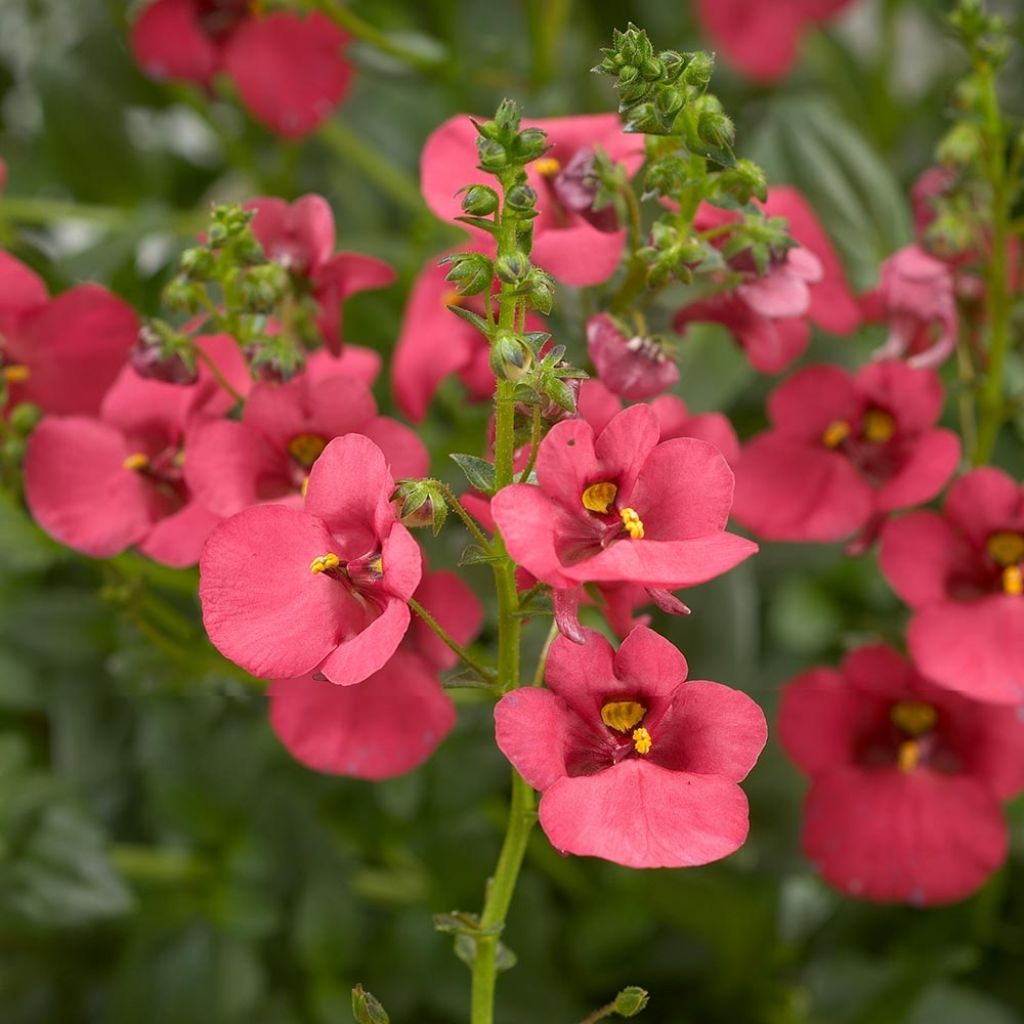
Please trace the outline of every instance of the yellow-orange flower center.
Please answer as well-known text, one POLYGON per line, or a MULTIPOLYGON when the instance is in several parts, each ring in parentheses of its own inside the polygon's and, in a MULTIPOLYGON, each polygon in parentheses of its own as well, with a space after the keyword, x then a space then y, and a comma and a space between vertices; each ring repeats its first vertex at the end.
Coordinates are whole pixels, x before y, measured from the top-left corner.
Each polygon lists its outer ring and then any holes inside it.
POLYGON ((149 459, 147 455, 141 452, 137 452, 129 455, 124 459, 122 464, 123 468, 130 471, 139 472, 148 468, 149 464, 149 459))
POLYGON ((4 380, 9 384, 22 383, 26 382, 32 374, 28 366, 20 364, 12 364, 3 368, 2 375, 4 380))
POLYGON ((918 766, 921 756, 921 745, 917 740, 909 739, 900 743, 897 753, 897 763, 900 770, 905 773, 911 772, 918 766))
POLYGON ((620 515, 624 528, 632 539, 641 539, 645 536, 644 526, 642 521, 637 513, 634 509, 627 507, 620 510, 620 515))
POLYGON ((641 727, 634 730, 631 737, 633 739, 635 748, 638 753, 642 755, 646 755, 652 747, 652 740, 650 734, 646 728, 641 727))
POLYGON ((340 564, 340 559, 335 553, 329 552, 316 558, 311 562, 309 567, 311 574, 316 575, 324 573, 337 568, 340 564))
POLYGON ((937 719, 937 712, 933 706, 924 702, 912 700, 906 700, 894 704, 890 710, 890 721, 908 736, 916 737, 928 732, 935 727, 937 719))
POLYGON ((1015 566, 1024 560, 1024 535, 1009 531, 1001 531, 992 534, 988 539, 986 545, 987 552, 996 563, 1003 567, 1015 566))
POLYGON ((626 733, 638 725, 646 713, 646 708, 637 701, 629 700, 625 701, 613 701, 604 704, 601 710, 602 721, 606 726, 622 733, 626 733))
POLYGON ((559 161, 553 157, 547 156, 534 161, 533 168, 541 175, 545 177, 552 177, 558 174, 561 169, 561 165, 559 161))
POLYGON ((305 433, 293 437, 288 445, 289 454, 302 466, 309 469, 323 451, 327 443, 326 439, 322 436, 310 433, 305 433))
POLYGON ((837 420, 830 423, 823 433, 822 440, 826 447, 831 448, 836 448, 846 440, 850 433, 850 425, 845 421, 837 420))
POLYGON ((895 433, 895 419, 888 413, 879 409, 870 409, 864 415, 862 427, 863 436, 869 443, 880 444, 888 442, 895 433))
POLYGON ((1020 566, 1007 566, 1003 571, 1002 576, 1002 587, 1005 594, 1012 596, 1020 596, 1024 595, 1024 574, 1020 566))
POLYGON ((618 493, 617 484, 607 481, 592 484, 583 491, 581 498, 583 506, 589 511, 601 514, 607 514, 618 493))

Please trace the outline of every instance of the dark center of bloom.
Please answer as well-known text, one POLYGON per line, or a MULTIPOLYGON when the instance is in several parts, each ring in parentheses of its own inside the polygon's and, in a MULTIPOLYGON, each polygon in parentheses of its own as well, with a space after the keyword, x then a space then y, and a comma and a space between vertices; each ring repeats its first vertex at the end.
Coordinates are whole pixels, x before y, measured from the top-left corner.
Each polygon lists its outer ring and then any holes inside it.
POLYGON ((239 23, 252 13, 252 0, 200 0, 197 17, 203 33, 217 41, 233 30, 239 23))
POLYGON ((292 438, 288 445, 288 452, 299 465, 308 470, 313 464, 326 447, 327 441, 323 436, 311 433, 303 433, 292 438))
POLYGON ((169 444, 154 454, 149 454, 141 449, 126 456, 122 463, 123 470, 136 474, 147 482, 165 506, 165 512, 169 513, 184 504, 188 499, 183 470, 185 459, 184 449, 175 444, 169 444))
MULTIPOLYGON (((887 411, 877 408, 871 408, 866 411, 862 419, 859 437, 861 441, 871 445, 883 445, 890 441, 896 433, 896 423, 894 417, 887 411)), ((848 420, 833 420, 826 428, 822 435, 822 442, 827 448, 837 449, 851 439, 853 428, 848 420)))
POLYGON ((624 735, 629 732, 634 748, 640 755, 646 755, 652 748, 652 739, 647 729, 639 726, 647 711, 645 707, 636 701, 629 700, 607 701, 601 708, 601 721, 609 728, 624 735))
POLYGON ((989 556, 1001 570, 1001 583, 1003 592, 1009 595, 1018 596, 1024 595, 1024 570, 1021 565, 1024 561, 1024 535, 1013 531, 999 531, 990 535, 986 543, 986 550, 989 556))
POLYGON ((627 507, 618 508, 614 503, 618 493, 618 486, 610 481, 600 481, 586 487, 581 496, 581 503, 586 510, 600 516, 618 516, 621 526, 632 539, 642 539, 644 535, 644 525, 639 515, 633 508, 627 507))

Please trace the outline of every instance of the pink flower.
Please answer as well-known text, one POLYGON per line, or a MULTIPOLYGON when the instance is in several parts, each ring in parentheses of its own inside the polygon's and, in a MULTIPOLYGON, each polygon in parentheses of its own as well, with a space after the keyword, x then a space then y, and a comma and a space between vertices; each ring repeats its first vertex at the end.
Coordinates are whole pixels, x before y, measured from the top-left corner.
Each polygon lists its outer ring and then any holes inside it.
POLYGON ((889 326, 889 338, 876 354, 876 358, 906 357, 910 366, 931 367, 942 364, 955 349, 958 329, 958 321, 953 274, 949 265, 933 257, 915 244, 899 250, 883 263, 879 287, 863 299, 866 319, 887 322, 889 326))
MULTIPOLYGON (((387 778, 407 772, 425 761, 455 724, 455 709, 437 680, 437 670, 453 667, 456 657, 417 616, 400 648, 382 668, 354 687, 333 686, 318 671, 297 679, 277 680, 269 687, 271 725, 281 742, 297 760, 317 771, 373 779, 387 778)), ((470 589, 452 572, 426 573, 414 595, 460 643, 468 643, 479 630, 484 612, 470 589)))
MULTIPOLYGON (((771 265, 766 275, 752 276, 752 268, 745 265, 734 267, 747 275, 743 283, 731 291, 693 302, 678 313, 673 326, 682 333, 690 322, 710 321, 721 323, 734 334, 754 367, 764 373, 778 373, 805 352, 809 339, 808 318, 827 332, 847 334, 860 324, 861 312, 847 284, 841 262, 807 202, 797 190, 789 187, 772 188, 762 208, 769 217, 783 217, 788 221, 790 234, 800 244, 771 265)), ((704 203, 694 224, 700 232, 737 220, 739 215, 704 203)))
POLYGON ((131 45, 136 59, 150 77, 192 82, 208 88, 217 74, 224 72, 233 80, 243 103, 251 115, 275 133, 286 138, 298 138, 313 132, 347 94, 351 76, 351 66, 341 57, 341 49, 349 37, 326 16, 314 12, 303 18, 283 11, 262 16, 252 13, 249 0, 154 0, 145 7, 132 26, 131 45))
POLYGON ((628 400, 643 400, 657 395, 671 387, 679 380, 679 371, 674 361, 658 342, 642 336, 627 337, 613 319, 605 313, 590 319, 587 324, 587 344, 590 357, 603 384, 616 394, 628 400))
MULTIPOLYGON (((596 189, 588 171, 596 149, 601 148, 612 160, 625 164, 632 174, 644 160, 641 138, 622 132, 617 114, 603 114, 523 121, 521 127, 545 130, 551 147, 543 157, 527 166, 528 184, 537 191, 539 216, 533 221, 534 240, 533 261, 564 283, 580 287, 605 282, 617 268, 625 240, 625 230, 618 230, 612 210, 593 211, 593 201, 596 189)), ((421 185, 428 205, 441 219, 452 220, 462 214, 458 191, 479 177, 475 127, 467 115, 457 115, 438 127, 427 140, 421 159, 421 185)))
MULTIPOLYGON (((233 404, 202 364, 198 380, 190 386, 143 379, 126 366, 104 399, 99 419, 80 416, 46 416, 29 438, 25 462, 26 498, 33 517, 52 537, 74 549, 97 558, 111 557, 134 545, 152 559, 178 568, 195 564, 207 535, 220 518, 195 501, 184 480, 183 461, 189 431, 205 418, 222 414, 233 404)), ((228 377, 237 377, 246 370, 232 338, 217 336, 202 340, 203 347, 228 377)))
POLYGON ((384 666, 407 631, 410 615, 407 600, 421 580, 421 551, 407 529, 396 523, 390 499, 395 486, 382 451, 367 437, 352 433, 330 442, 311 469, 303 511, 280 505, 256 505, 221 523, 210 536, 200 559, 200 591, 205 626, 212 642, 222 653, 254 675, 265 678, 295 678, 317 669, 331 682, 343 685, 361 682, 384 666))
POLYGON ((312 466, 331 440, 349 434, 363 434, 379 446, 394 477, 418 477, 426 474, 430 458, 422 442, 409 428, 390 418, 377 415, 377 406, 367 385, 357 378, 338 374, 326 376, 307 371, 286 384, 255 384, 239 420, 216 420, 198 427, 190 437, 185 477, 194 495, 219 516, 230 516, 254 504, 270 502, 299 508, 312 466))
POLYGON ((269 259, 285 266, 299 282, 305 282, 319 308, 318 326, 328 349, 336 355, 340 352, 343 344, 341 329, 342 305, 345 299, 361 291, 386 287, 394 281, 395 273, 389 265, 375 258, 352 252, 335 252, 335 224, 330 206, 322 196, 308 193, 292 203, 273 197, 259 197, 247 203, 246 208, 257 212, 252 224, 253 232, 269 259))
POLYGON ((416 422, 421 421, 441 381, 451 374, 458 374, 469 393, 471 400, 480 401, 490 397, 494 389, 494 376, 489 364, 489 347, 486 338, 470 324, 461 320, 448 309, 448 305, 464 305, 482 314, 483 308, 476 298, 467 299, 460 296, 445 279, 446 271, 433 257, 424 267, 413 285, 405 311, 391 367, 395 401, 405 416, 416 422))
POLYGON ((888 523, 882 534, 881 567, 888 581, 915 613, 908 631, 909 652, 920 671, 941 685, 978 700, 1017 705, 1024 703, 1024 489, 1002 471, 992 468, 979 468, 963 476, 951 487, 941 515, 930 511, 918 511, 888 523))
POLYGON ((541 443, 536 470, 539 485, 515 484, 501 490, 492 500, 492 512, 512 557, 538 579, 560 589, 573 589, 588 581, 633 582, 656 588, 690 587, 727 571, 757 550, 755 544, 724 531, 732 500, 733 476, 719 450, 705 442, 684 436, 659 443, 660 425, 651 408, 637 404, 616 415, 598 435, 584 420, 567 420, 555 425, 541 443))
POLYGON ((700 20, 716 47, 720 48, 730 64, 749 77, 760 81, 771 82, 784 77, 791 69, 796 60, 798 43, 802 35, 814 25, 829 20, 852 0, 698 0, 697 11, 700 20))
POLYGON ((915 671, 905 659, 886 646, 869 646, 848 655, 841 669, 815 668, 792 681, 784 690, 779 719, 780 740, 797 765, 812 776, 806 803, 803 843, 806 853, 828 882, 853 896, 884 903, 940 904, 962 899, 978 888, 1006 857, 1007 830, 999 802, 1024 789, 1024 722, 1013 709, 992 707, 940 689, 915 671))
POLYGON ((744 843, 748 829, 748 802, 738 784, 752 768, 766 740, 766 724, 760 708, 745 694, 714 682, 686 681, 687 665, 683 655, 665 639, 643 626, 631 631, 616 653, 602 635, 589 631, 582 646, 558 637, 551 646, 546 672, 547 689, 521 688, 506 694, 495 708, 497 745, 529 784, 543 794, 539 807, 540 824, 555 848, 564 853, 599 857, 630 867, 684 867, 704 864, 729 855, 744 843))
POLYGON ((875 517, 933 499, 954 472, 961 452, 957 434, 935 427, 942 410, 943 392, 939 377, 931 370, 916 370, 899 361, 889 360, 868 365, 853 375, 835 366, 812 366, 794 375, 773 391, 767 407, 772 427, 745 445, 737 469, 735 516, 744 525, 766 539, 798 541, 838 541, 868 526, 875 517))
MULTIPOLYGON (((700 439, 716 446, 731 466, 739 459, 740 447, 734 428, 728 418, 720 413, 690 414, 684 400, 674 395, 663 395, 648 403, 659 423, 659 441, 666 441, 680 436, 700 439)), ((601 381, 590 379, 582 382, 577 404, 578 414, 599 434, 622 409, 622 402, 601 381)))
POLYGON ((10 405, 29 401, 54 414, 96 414, 105 393, 125 363, 138 334, 139 322, 132 308, 103 288, 89 284, 74 287, 51 300, 41 279, 14 257, 0 250, 0 370, 10 389, 10 405))

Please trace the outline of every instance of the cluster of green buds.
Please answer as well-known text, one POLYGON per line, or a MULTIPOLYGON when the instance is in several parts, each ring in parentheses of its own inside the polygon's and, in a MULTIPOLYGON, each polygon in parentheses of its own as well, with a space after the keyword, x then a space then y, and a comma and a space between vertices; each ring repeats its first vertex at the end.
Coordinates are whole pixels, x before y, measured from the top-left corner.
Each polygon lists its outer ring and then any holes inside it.
POLYGON ((499 379, 516 381, 538 401, 564 403, 572 400, 563 379, 572 373, 581 374, 567 367, 552 368, 550 357, 541 353, 550 336, 546 333, 524 330, 525 312, 531 310, 545 315, 551 312, 555 291, 552 277, 531 262, 533 222, 537 215, 537 193, 528 183, 525 167, 548 150, 547 135, 538 128, 522 128, 518 104, 508 99, 500 104, 493 119, 475 125, 477 132, 478 169, 497 177, 499 189, 479 183, 469 185, 461 192, 462 222, 491 234, 497 242, 494 259, 475 251, 450 255, 441 262, 448 267, 447 278, 460 296, 485 295, 485 315, 461 305, 452 306, 450 310, 480 330, 490 342, 492 368, 499 379), (503 314, 493 314, 495 287, 503 314))
POLYGON ((305 350, 317 346, 316 307, 310 295, 284 266, 268 259, 250 226, 255 213, 231 204, 213 207, 209 227, 199 244, 182 252, 176 274, 164 289, 163 300, 168 309, 193 319, 180 327, 158 319, 149 321, 143 329, 133 363, 142 374, 182 383, 195 379, 195 335, 212 331, 229 333, 241 347, 255 372, 278 379, 288 379, 303 365, 305 350))
POLYGON ((613 77, 620 100, 619 109, 625 131, 646 134, 642 198, 659 200, 661 212, 632 256, 647 289, 659 289, 674 280, 689 283, 702 274, 718 273, 748 250, 738 261, 745 269, 761 271, 790 245, 783 222, 768 222, 751 200, 766 198, 767 182, 763 170, 750 160, 736 158, 732 150, 734 127, 717 97, 707 91, 715 61, 712 55, 702 52, 656 51, 646 32, 631 24, 625 32, 614 32, 613 43, 594 72, 613 77), (693 218, 704 201, 736 211, 743 216, 708 238, 693 230, 693 218))
POLYGON ((1012 41, 1005 21, 1000 16, 987 13, 980 0, 961 0, 947 21, 970 59, 970 69, 956 86, 952 107, 954 121, 937 146, 936 155, 945 177, 936 181, 936 193, 929 198, 935 216, 925 232, 929 248, 948 258, 977 250, 979 233, 999 216, 993 206, 997 202, 1009 209, 1019 196, 1019 168, 1024 160, 1024 134, 1018 129, 1014 134, 999 104, 995 81, 1007 58, 1012 41))

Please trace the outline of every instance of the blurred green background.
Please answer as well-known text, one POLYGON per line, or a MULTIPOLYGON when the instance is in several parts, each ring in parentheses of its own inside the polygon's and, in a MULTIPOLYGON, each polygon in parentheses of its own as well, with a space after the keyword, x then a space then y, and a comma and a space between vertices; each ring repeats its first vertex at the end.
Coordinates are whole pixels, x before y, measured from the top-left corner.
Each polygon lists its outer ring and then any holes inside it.
MULTIPOLYGON (((262 692, 216 657, 198 626, 194 574, 167 571, 129 555, 102 565, 78 557, 42 537, 11 498, 0 504, 0 1018, 3 1024, 330 1024, 349 1020, 349 989, 358 980, 382 999, 396 1023, 445 1024, 467 1018, 469 974, 431 924, 431 912, 477 909, 503 830, 508 768, 493 744, 489 702, 461 696, 458 730, 417 774, 380 784, 319 777, 292 763, 267 728, 262 692), (160 647, 144 634, 154 616, 177 643, 160 647)), ((236 105, 148 82, 134 66, 124 40, 129 11, 117 0, 0 0, 0 153, 9 165, 6 203, 0 198, 0 242, 59 288, 97 279, 150 315, 189 232, 201 226, 208 201, 319 191, 333 204, 341 246, 388 258, 401 275, 397 287, 355 298, 345 315, 348 340, 387 350, 394 345, 406 290, 425 260, 459 238, 425 211, 416 188, 419 148, 435 125, 458 111, 487 114, 504 94, 517 97, 531 117, 614 109, 607 82, 587 73, 614 28, 634 20, 662 47, 697 48, 703 41, 688 1, 377 0, 352 5, 368 21, 426 54, 445 54, 444 73, 425 77, 363 43, 351 47, 358 83, 327 129, 300 145, 280 143, 246 120, 236 105), (80 219, 51 219, 58 202, 86 205, 80 219)), ((845 900, 818 881, 799 855, 801 780, 772 742, 746 785, 752 808, 751 841, 727 862, 698 870, 641 872, 559 856, 535 833, 505 938, 520 962, 499 984, 500 1022, 574 1022, 629 983, 653 994, 645 1020, 694 1024, 1007 1024, 1024 1020, 1024 805, 1011 806, 1014 858, 974 899, 944 910, 881 908, 845 900)), ((738 151, 763 163, 772 182, 797 184, 814 203, 859 289, 872 285, 881 258, 912 238, 906 189, 929 161, 962 60, 942 31, 940 2, 860 0, 840 21, 806 39, 798 69, 776 88, 754 86, 722 65, 712 85, 737 123, 738 151)), ((766 546, 756 560, 687 596, 691 618, 656 622, 686 653, 693 674, 747 690, 773 715, 780 683, 870 637, 900 642, 904 614, 869 558, 847 561, 837 547, 766 546)), ((757 378, 720 330, 709 328, 681 346, 682 393, 694 410, 725 409, 745 435, 760 427, 769 380, 757 378)), ((440 474, 449 450, 479 451, 488 410, 468 408, 449 381, 424 427, 440 474)), ((880 339, 869 330, 855 340, 816 339, 811 357, 858 363, 880 339)), ((579 299, 569 292, 558 299, 552 331, 582 359, 579 299)), ((432 565, 454 564, 463 542, 455 526, 430 546, 432 565)), ((1002 462, 1019 473, 1024 462, 1020 431, 1004 439, 1002 462)), ((1008 106, 1023 105, 1019 58, 1008 72, 1008 106)), ((536 653, 547 625, 536 622, 526 643, 536 653)), ((474 566, 465 572, 485 595, 488 575, 474 566)))

